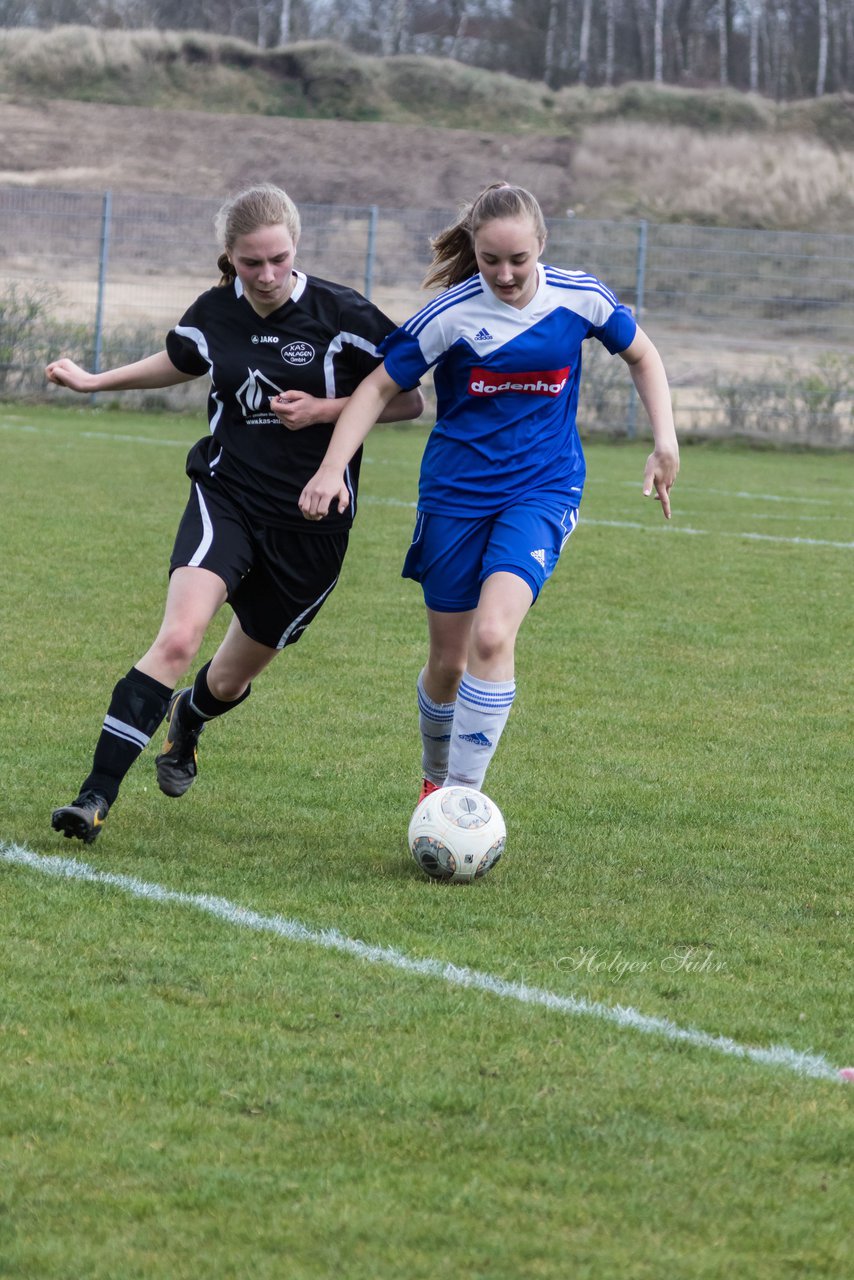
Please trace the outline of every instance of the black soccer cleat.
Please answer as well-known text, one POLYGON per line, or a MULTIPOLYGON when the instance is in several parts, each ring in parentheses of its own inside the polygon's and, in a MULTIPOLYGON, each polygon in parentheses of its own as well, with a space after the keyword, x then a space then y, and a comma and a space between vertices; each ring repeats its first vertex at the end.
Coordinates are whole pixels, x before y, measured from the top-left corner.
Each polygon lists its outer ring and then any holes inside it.
POLYGON ((167 734, 162 751, 155 759, 157 779, 160 790, 168 796, 180 797, 191 787, 198 773, 197 746, 204 724, 195 729, 186 729, 181 723, 179 709, 182 699, 189 696, 192 691, 188 688, 174 693, 170 702, 167 723, 167 734))
POLYGON ((98 836, 106 818, 110 806, 107 800, 99 793, 92 791, 83 791, 71 805, 55 809, 52 814, 51 823, 53 829, 64 834, 67 838, 77 838, 88 844, 93 843, 98 836))

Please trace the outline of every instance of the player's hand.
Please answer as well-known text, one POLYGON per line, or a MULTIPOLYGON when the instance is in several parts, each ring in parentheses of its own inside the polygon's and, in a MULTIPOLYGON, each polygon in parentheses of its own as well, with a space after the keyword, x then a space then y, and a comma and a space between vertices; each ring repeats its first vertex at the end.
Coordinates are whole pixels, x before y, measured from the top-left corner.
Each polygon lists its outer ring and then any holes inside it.
POLYGON ((643 495, 649 498, 655 489, 655 499, 661 502, 663 516, 667 519, 671 519, 670 492, 679 470, 679 458, 678 451, 674 452, 667 450, 656 450, 648 456, 645 468, 643 484, 643 495))
POLYGON ((52 362, 46 367, 45 372, 48 381, 60 386, 66 387, 77 392, 90 392, 95 390, 95 376, 84 369, 68 358, 63 358, 52 362))
POLYGON ((344 481, 342 472, 336 468, 322 465, 303 490, 299 500, 299 508, 306 519, 317 521, 326 517, 329 513, 332 503, 336 501, 339 514, 343 514, 350 504, 351 498, 350 492, 344 481))
POLYGON ((319 407, 323 402, 310 394, 290 389, 271 398, 270 407, 284 427, 290 430, 299 430, 322 420, 322 412, 319 407))

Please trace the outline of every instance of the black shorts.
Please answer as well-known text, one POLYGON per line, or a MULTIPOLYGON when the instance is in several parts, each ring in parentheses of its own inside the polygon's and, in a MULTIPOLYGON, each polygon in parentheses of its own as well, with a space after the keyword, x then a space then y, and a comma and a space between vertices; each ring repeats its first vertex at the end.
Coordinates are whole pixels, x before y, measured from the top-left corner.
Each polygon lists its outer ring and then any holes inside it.
POLYGON ((322 532, 306 521, 306 530, 252 525, 242 510, 222 490, 192 481, 190 497, 177 532, 170 563, 170 573, 180 567, 201 567, 218 575, 226 583, 227 599, 247 636, 261 644, 279 649, 296 642, 327 599, 337 582, 349 539, 349 532, 322 532))

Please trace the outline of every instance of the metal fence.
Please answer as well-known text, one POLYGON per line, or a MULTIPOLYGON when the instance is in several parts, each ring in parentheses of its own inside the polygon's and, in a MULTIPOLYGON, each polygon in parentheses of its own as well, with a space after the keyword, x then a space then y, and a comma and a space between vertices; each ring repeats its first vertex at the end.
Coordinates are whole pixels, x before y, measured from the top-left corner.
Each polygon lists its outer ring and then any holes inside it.
MULTIPOLYGON (((854 236, 574 219, 550 219, 546 262, 596 273, 634 311, 661 351, 670 377, 680 433, 707 436, 729 435, 846 447, 854 445, 854 236)), ((108 367, 154 351, 194 297, 217 279, 213 219, 220 200, 144 194, 66 192, 8 186, 0 190, 0 390, 5 398, 57 394, 44 386, 43 367, 48 359, 67 353, 89 368, 108 367)), ((303 270, 358 287, 399 323, 426 300, 420 284, 429 260, 429 238, 454 218, 456 210, 389 209, 304 204, 298 260, 303 270)), ((609 359, 593 342, 586 360, 580 415, 582 430, 629 434, 644 430, 622 361, 609 359)), ((138 403, 179 405, 200 394, 186 385, 167 393, 135 393, 138 403)))

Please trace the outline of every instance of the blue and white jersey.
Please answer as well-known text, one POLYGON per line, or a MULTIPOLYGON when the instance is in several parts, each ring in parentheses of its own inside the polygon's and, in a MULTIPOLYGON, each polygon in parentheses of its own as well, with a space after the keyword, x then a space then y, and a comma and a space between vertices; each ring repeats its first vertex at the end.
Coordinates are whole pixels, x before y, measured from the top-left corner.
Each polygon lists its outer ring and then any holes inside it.
POLYGON ((402 387, 412 387, 433 366, 438 418, 425 448, 419 485, 419 506, 422 511, 473 516, 495 513, 532 494, 578 506, 586 472, 576 421, 583 340, 595 336, 613 355, 627 349, 638 328, 632 315, 605 285, 589 274, 537 264, 538 286, 533 299, 521 310, 499 300, 479 274, 443 292, 379 344, 389 376, 402 387))

